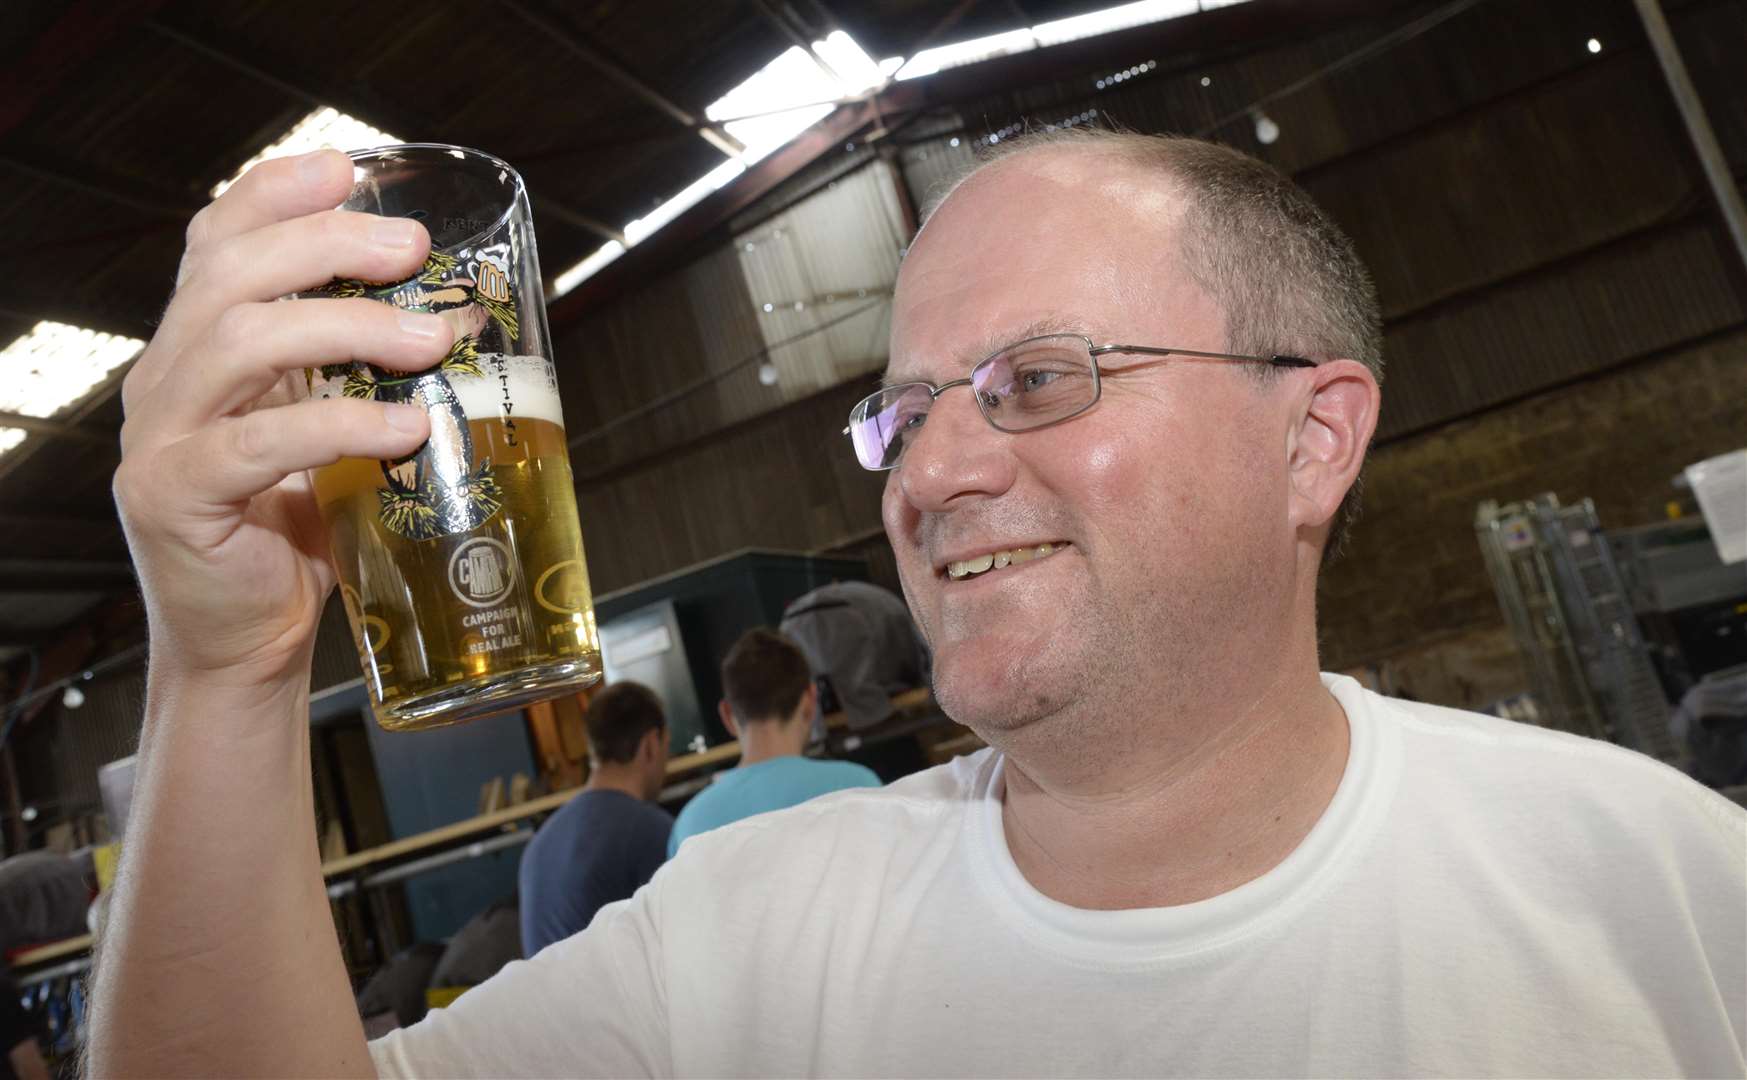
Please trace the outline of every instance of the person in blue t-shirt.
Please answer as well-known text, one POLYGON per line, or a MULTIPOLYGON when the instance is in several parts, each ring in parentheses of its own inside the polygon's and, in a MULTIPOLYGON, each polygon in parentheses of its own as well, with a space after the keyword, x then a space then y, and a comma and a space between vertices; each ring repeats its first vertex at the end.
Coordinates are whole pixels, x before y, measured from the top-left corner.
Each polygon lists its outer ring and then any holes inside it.
POLYGON ((725 657, 720 671, 725 698, 718 704, 723 725, 740 740, 741 756, 738 766, 721 774, 681 810, 667 844, 670 858, 686 838, 754 815, 793 806, 823 794, 848 788, 881 786, 878 776, 866 767, 849 762, 812 760, 804 756, 817 706, 817 691, 805 656, 786 636, 760 627, 743 634, 725 657))
POLYGON ((529 958, 548 945, 585 929, 603 904, 628 898, 650 879, 666 858, 673 817, 651 803, 663 788, 668 752, 668 729, 660 701, 649 687, 626 681, 607 686, 590 703, 585 720, 592 767, 583 791, 556 811, 529 842, 518 870, 523 954, 529 958))

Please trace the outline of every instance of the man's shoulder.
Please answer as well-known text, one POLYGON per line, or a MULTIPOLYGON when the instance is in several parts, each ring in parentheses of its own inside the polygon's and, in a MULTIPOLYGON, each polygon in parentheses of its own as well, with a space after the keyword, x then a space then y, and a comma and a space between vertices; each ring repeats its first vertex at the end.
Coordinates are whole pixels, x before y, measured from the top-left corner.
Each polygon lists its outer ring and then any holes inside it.
POLYGON ((538 832, 551 836, 624 826, 669 828, 673 819, 668 812, 649 802, 616 791, 584 790, 555 810, 538 832))
POLYGON ((1396 725, 1406 746, 1406 766, 1417 774, 1417 781, 1459 785, 1490 804, 1509 805, 1527 817, 1538 812, 1609 819, 1641 828, 1698 826, 1736 844, 1747 832, 1747 811, 1662 761, 1605 741, 1483 714, 1367 693, 1382 720, 1396 725))

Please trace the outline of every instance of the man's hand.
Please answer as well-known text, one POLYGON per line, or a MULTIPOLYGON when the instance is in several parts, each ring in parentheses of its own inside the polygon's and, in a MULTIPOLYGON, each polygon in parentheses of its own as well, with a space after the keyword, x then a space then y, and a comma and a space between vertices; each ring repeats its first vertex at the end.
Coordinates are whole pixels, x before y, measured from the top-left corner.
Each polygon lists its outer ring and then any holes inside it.
POLYGON ((403 371, 429 367, 443 356, 452 338, 444 320, 367 299, 275 299, 344 278, 393 282, 418 270, 430 241, 418 223, 334 210, 352 184, 349 159, 329 151, 260 164, 193 220, 175 297, 157 334, 124 382, 123 460, 113 485, 149 611, 151 651, 138 781, 115 896, 96 964, 88 1071, 93 1075, 370 1075, 371 1066, 327 902, 315 834, 308 728, 309 669, 320 612, 336 577, 306 471, 346 457, 393 458, 413 451, 429 434, 417 407, 301 395, 304 368, 356 359, 403 371))
POLYGON ((407 312, 369 299, 277 299, 340 278, 395 281, 415 273, 429 250, 429 234, 415 221, 333 210, 351 189, 352 164, 338 151, 322 151, 258 165, 191 221, 175 297, 156 335, 124 381, 123 457, 113 488, 149 610, 153 659, 201 682, 248 688, 302 677, 322 607, 335 581, 325 534, 305 472, 347 456, 387 459, 411 452, 428 437, 428 420, 418 407, 351 399, 313 400, 302 392, 303 368, 357 359, 404 371, 425 368, 441 358, 451 341, 450 327, 437 315, 407 312))

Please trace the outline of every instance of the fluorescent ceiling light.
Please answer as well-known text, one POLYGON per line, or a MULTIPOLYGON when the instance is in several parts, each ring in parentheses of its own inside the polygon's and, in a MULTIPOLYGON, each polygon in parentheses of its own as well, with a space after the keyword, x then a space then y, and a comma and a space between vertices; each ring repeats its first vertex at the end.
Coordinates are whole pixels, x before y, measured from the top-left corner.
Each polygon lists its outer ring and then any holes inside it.
MULTIPOLYGON (((48 419, 79 401, 144 347, 144 341, 55 322, 42 321, 0 351, 0 410, 48 419)), ((15 428, 0 429, 0 454, 23 440, 26 432, 15 428)))
POLYGON ((215 185, 210 191, 215 198, 255 165, 269 159, 296 155, 326 147, 348 151, 398 143, 402 140, 330 107, 322 107, 311 112, 284 134, 242 165, 232 177, 215 185))

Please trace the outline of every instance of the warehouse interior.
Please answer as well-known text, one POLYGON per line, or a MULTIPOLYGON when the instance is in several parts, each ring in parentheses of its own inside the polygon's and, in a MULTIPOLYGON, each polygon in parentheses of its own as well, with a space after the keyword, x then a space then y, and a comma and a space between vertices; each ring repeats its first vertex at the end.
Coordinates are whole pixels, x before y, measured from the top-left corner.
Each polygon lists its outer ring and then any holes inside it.
MULTIPOLYGON (((1348 233, 1373 274, 1383 309, 1387 375, 1357 523, 1318 591, 1321 665, 1385 694, 1600 737, 1661 759, 1716 789, 1747 785, 1747 711, 1693 720, 1682 701, 1747 671, 1747 235, 1738 219, 1747 164, 1747 4, 1737 0, 1256 0, 1109 5, 1098 0, 736 0, 720 3, 517 0, 471 7, 66 0, 4 10, 0 225, 31 258, 0 295, 0 869, 56 856, 87 869, 55 932, 8 935, 10 960, 62 1063, 78 1046, 91 941, 86 908, 116 858, 146 697, 146 615, 110 486, 120 456, 121 382, 171 297, 188 220, 219 188, 300 125, 339 149, 430 141, 485 149, 521 170, 533 208, 576 497, 609 671, 614 643, 677 637, 661 679, 673 723, 668 802, 676 807, 731 761, 714 664, 743 629, 777 622, 802 593, 844 579, 902 591, 879 511, 884 476, 860 469, 839 429, 885 371, 895 277, 922 214, 983 153, 1024 132, 1078 126, 1194 135, 1235 146, 1289 174, 1348 233), (44 377, 62 347, 80 351, 77 376, 44 377)), ((372 719, 346 611, 336 596, 325 611, 311 683, 313 771, 325 873, 350 972, 360 990, 399 953, 439 947, 502 906, 533 827, 587 776, 583 694, 416 736, 385 732, 372 719)), ((875 729, 835 725, 822 745, 891 779, 982 746, 922 691, 875 729)))

